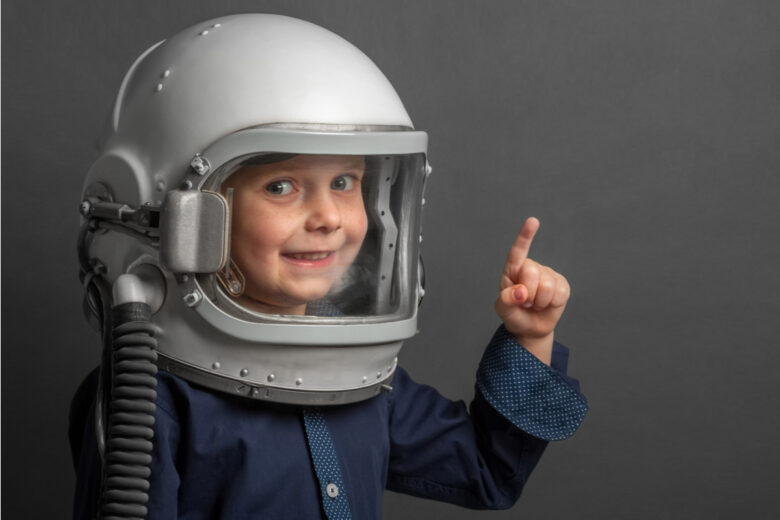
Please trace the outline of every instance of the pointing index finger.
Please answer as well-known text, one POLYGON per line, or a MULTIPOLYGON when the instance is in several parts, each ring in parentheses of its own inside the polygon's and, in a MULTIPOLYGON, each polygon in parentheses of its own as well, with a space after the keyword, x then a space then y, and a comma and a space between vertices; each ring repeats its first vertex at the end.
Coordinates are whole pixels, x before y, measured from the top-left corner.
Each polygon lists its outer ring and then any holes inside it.
POLYGON ((534 237, 540 226, 539 220, 534 217, 530 217, 525 222, 515 241, 509 251, 505 267, 505 273, 510 279, 515 280, 517 274, 528 256, 529 251, 534 237))

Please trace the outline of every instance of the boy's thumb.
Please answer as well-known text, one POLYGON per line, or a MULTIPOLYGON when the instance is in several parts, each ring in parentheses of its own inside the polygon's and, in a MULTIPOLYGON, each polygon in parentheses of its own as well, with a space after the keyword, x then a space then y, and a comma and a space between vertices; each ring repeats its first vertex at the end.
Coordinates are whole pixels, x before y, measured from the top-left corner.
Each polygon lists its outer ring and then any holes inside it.
POLYGON ((517 284, 503 289, 500 293, 499 298, 502 303, 508 306, 515 306, 523 303, 527 300, 529 295, 528 290, 524 284, 517 284))

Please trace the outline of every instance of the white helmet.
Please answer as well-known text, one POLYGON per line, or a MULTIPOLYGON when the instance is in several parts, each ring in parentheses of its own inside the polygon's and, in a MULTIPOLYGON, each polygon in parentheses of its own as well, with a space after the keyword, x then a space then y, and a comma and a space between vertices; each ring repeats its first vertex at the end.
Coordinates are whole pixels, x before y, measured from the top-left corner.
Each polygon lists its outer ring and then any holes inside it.
POLYGON ((198 24, 148 49, 131 67, 121 85, 100 155, 87 173, 81 210, 86 222, 82 240, 82 265, 102 266, 106 280, 114 286, 113 303, 143 300, 152 307, 160 367, 205 386, 254 398, 296 404, 338 404, 370 398, 391 379, 402 342, 416 333, 417 303, 422 294, 418 261, 423 184, 430 170, 426 160, 427 134, 415 130, 398 96, 381 71, 363 53, 337 35, 307 22, 279 15, 247 14, 224 17, 198 24), (245 304, 243 266, 231 257, 231 223, 241 216, 232 215, 232 190, 225 187, 232 174, 248 166, 288 163, 300 156, 355 156, 365 161, 361 200, 366 234, 325 295, 306 305, 306 315, 267 312, 245 304), (135 284, 125 285, 119 275, 134 274, 135 284))

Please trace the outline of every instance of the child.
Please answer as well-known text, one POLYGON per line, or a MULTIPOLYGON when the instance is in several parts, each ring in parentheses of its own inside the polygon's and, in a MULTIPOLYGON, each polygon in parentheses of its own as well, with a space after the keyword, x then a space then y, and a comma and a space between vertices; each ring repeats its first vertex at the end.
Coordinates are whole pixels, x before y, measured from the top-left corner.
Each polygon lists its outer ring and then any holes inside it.
POLYGON ((244 307, 266 313, 297 315, 305 314, 307 303, 324 298, 356 258, 367 231, 368 223, 361 190, 361 183, 365 170, 365 159, 358 156, 335 156, 299 155, 277 163, 244 166, 231 175, 223 185, 224 190, 233 189, 233 224, 231 230, 232 257, 246 277, 246 288, 239 300, 244 307))
POLYGON ((425 157, 426 135, 414 130, 393 89, 367 57, 333 34, 300 20, 268 15, 235 15, 197 25, 150 49, 132 67, 121 87, 106 144, 86 180, 80 252, 88 302, 102 325, 107 347, 102 369, 88 377, 73 400, 70 435, 78 477, 74 517, 221 518, 379 518, 384 488, 474 508, 510 508, 549 441, 571 436, 587 410, 577 382, 565 376, 567 351, 552 338, 570 293, 565 277, 527 258, 539 221, 527 219, 507 257, 495 306, 502 323, 479 365, 476 396, 469 410, 412 381, 395 360, 402 341, 416 331, 416 308, 423 291, 418 250, 423 187, 430 170, 425 157))

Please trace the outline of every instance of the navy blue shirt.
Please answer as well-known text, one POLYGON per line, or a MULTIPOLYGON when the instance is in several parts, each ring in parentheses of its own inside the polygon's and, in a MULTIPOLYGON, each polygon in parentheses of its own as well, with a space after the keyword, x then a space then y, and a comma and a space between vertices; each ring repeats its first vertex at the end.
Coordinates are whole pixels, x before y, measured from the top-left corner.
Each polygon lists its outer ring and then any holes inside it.
MULTIPOLYGON (((576 381, 566 376, 567 349, 556 342, 549 368, 522 347, 501 326, 486 351, 477 374, 477 391, 469 411, 462 402, 451 402, 430 387, 413 382, 400 366, 393 380, 393 390, 359 403, 333 407, 307 408, 269 403, 211 391, 160 371, 148 519, 302 519, 381 519, 384 488, 473 508, 508 508, 514 503, 549 441, 571 436, 583 418, 588 407, 576 381)), ((96 504, 99 470, 93 424, 96 373, 91 374, 76 394, 71 412, 71 443, 78 476, 74 517, 80 519, 91 518, 96 504)))

